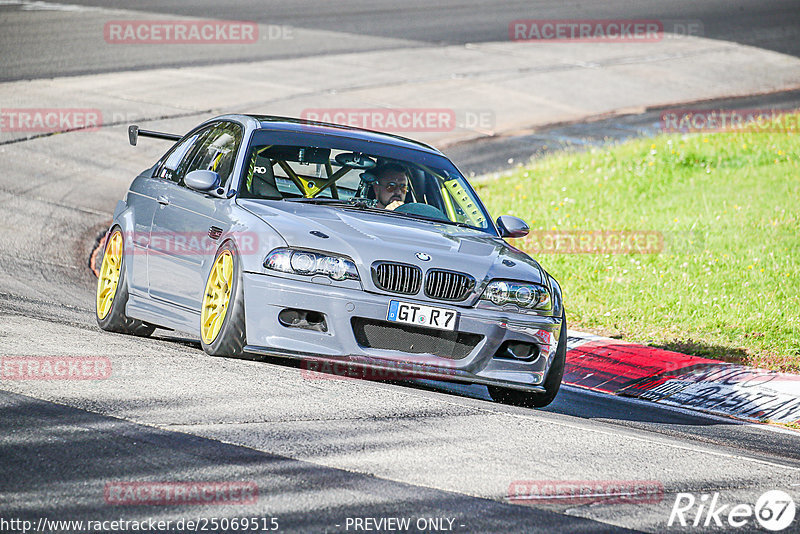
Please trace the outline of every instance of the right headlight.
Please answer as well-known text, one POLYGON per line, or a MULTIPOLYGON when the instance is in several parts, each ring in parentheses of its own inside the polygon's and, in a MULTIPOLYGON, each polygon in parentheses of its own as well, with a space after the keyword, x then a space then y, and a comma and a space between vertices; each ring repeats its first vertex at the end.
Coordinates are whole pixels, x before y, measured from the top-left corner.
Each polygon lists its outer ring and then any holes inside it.
POLYGON ((521 282, 509 281, 504 281, 493 281, 489 283, 482 294, 481 299, 489 301, 496 305, 501 306, 508 304, 514 304, 521 308, 542 311, 550 311, 552 308, 552 301, 549 290, 542 285, 521 282))
POLYGON ((359 279, 358 271, 353 261, 349 258, 311 251, 286 248, 278 248, 269 253, 264 262, 265 268, 277 271, 308 276, 315 275, 324 275, 338 281, 350 279, 355 280, 359 279))

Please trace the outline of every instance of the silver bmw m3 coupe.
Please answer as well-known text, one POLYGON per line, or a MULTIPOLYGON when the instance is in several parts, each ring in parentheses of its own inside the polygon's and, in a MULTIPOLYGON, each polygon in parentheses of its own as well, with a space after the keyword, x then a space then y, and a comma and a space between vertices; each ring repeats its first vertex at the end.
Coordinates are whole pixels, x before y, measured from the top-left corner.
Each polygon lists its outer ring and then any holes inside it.
POLYGON ((493 220, 468 182, 442 153, 424 144, 393 135, 337 125, 270 116, 228 115, 208 120, 184 136, 129 127, 131 145, 141 137, 160 138, 174 143, 158 162, 135 178, 123 200, 119 202, 104 242, 95 307, 98 324, 104 330, 147 336, 157 327, 198 334, 204 351, 216 356, 269 355, 368 369, 413 369, 413 377, 485 384, 494 400, 535 407, 549 405, 558 392, 564 370, 567 327, 560 286, 535 260, 503 240, 526 235, 529 229, 521 219, 505 215, 493 220))

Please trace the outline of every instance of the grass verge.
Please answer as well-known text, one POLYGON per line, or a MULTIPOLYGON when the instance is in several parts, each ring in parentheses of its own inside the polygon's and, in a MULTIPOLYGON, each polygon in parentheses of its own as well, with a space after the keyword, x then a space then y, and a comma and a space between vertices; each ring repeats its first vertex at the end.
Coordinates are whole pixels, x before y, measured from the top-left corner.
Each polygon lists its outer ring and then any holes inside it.
POLYGON ((532 232, 530 237, 510 242, 533 255, 562 284, 570 327, 691 354, 776 370, 800 373, 800 134, 791 131, 771 133, 670 134, 576 154, 558 153, 501 177, 478 183, 476 188, 492 214, 513 214, 529 222, 532 232), (615 234, 628 244, 634 235, 644 236, 633 254, 606 238, 615 234))

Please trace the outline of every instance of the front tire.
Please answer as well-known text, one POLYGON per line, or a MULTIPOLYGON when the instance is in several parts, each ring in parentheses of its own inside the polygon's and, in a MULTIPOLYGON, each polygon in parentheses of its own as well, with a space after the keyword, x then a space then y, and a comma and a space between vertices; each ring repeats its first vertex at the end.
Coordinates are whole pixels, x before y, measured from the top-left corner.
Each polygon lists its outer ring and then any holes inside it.
POLYGON ((200 333, 202 349, 208 354, 214 356, 242 356, 246 342, 244 300, 242 282, 241 264, 237 250, 231 242, 226 242, 217 252, 208 277, 201 305, 201 316, 200 333))
POLYGON ((98 325, 102 330, 145 337, 150 336, 156 327, 129 317, 124 313, 128 299, 128 291, 126 279, 124 241, 122 230, 118 227, 114 227, 109 233, 105 245, 103 257, 99 273, 96 294, 96 320, 98 325))
POLYGON ((488 386, 490 396, 494 401, 519 406, 534 408, 542 408, 553 402, 560 388, 565 368, 567 341, 567 326, 565 313, 562 313, 562 322, 556 354, 543 385, 546 391, 542 393, 534 393, 497 386, 488 386))

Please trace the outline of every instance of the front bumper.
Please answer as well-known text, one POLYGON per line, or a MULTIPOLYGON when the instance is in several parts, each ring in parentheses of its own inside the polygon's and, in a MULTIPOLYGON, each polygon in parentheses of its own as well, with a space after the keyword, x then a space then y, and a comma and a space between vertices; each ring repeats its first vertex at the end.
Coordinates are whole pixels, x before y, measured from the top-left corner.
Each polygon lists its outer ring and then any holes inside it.
MULTIPOLYGON (((541 387, 555 355, 559 340, 561 318, 455 306, 445 302, 419 300, 401 295, 379 294, 308 281, 254 273, 243 273, 247 342, 246 350, 252 353, 300 358, 309 361, 346 363, 374 369, 396 369, 404 377, 441 379, 501 386, 543 392, 541 387), (456 330, 481 336, 480 341, 456 359, 451 355, 408 352, 387 347, 377 348, 360 343, 355 332, 356 324, 363 320, 384 322, 391 299, 456 310, 459 315, 456 330), (302 309, 324 314, 327 332, 286 326, 278 318, 284 309, 302 309), (498 357, 506 341, 521 342, 536 345, 539 356, 529 361, 498 357)), ((387 333, 398 328, 398 336, 406 335, 396 323, 385 322, 380 325, 387 333)), ((438 335, 438 331, 420 327, 410 327, 424 335, 438 335)))

